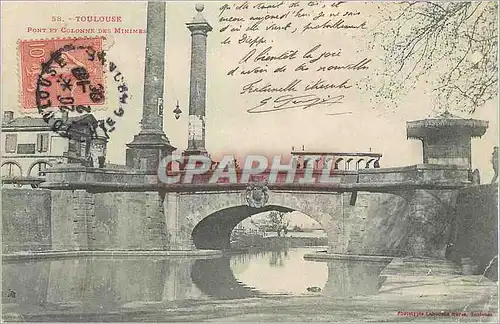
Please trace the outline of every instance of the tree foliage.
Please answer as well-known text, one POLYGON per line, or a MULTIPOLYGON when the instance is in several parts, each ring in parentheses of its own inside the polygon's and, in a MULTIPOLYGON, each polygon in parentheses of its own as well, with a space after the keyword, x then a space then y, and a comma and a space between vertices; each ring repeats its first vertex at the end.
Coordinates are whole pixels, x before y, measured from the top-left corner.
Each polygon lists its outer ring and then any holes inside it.
POLYGON ((271 231, 276 232, 278 236, 282 236, 282 234, 286 235, 288 233, 289 221, 285 219, 286 213, 282 212, 275 211, 271 211, 268 216, 267 218, 268 224, 268 230, 271 231))
POLYGON ((498 5, 497 1, 483 2, 424 2, 416 1, 389 5, 381 4, 379 8, 383 18, 375 28, 375 41, 386 51, 383 78, 377 86, 376 96, 379 100, 397 102, 399 97, 406 93, 422 80, 434 96, 434 107, 438 109, 471 113, 491 99, 495 98, 498 92, 498 5))

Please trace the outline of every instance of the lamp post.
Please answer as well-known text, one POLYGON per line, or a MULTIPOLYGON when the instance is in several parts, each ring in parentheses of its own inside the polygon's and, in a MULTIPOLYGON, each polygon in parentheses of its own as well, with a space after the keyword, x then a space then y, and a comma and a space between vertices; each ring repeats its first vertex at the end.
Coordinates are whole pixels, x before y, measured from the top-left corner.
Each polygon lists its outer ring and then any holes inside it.
POLYGON ((177 100, 176 108, 173 111, 176 121, 177 120, 179 119, 181 114, 182 114, 182 110, 179 107, 179 101, 177 100))

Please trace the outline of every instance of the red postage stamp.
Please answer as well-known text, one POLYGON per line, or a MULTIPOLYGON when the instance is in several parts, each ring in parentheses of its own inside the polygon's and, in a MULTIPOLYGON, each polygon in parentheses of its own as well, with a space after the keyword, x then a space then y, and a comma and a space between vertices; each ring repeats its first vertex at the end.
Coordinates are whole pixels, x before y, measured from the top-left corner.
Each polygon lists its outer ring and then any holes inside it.
POLYGON ((31 110, 38 107, 37 100, 37 88, 43 80, 43 106, 48 107, 65 107, 78 105, 83 106, 100 106, 105 104, 104 87, 104 68, 99 56, 102 52, 102 38, 65 38, 45 40, 22 40, 19 45, 20 65, 20 101, 22 109, 31 110), (44 70, 41 64, 50 64, 44 70))

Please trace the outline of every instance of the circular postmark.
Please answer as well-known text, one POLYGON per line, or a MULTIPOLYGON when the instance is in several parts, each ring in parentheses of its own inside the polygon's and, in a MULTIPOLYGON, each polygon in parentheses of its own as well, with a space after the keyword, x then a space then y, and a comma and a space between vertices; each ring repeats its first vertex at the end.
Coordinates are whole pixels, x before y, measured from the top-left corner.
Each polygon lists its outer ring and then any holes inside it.
POLYGON ((41 64, 41 70, 36 83, 35 100, 38 111, 46 122, 50 125, 52 130, 61 136, 71 138, 77 126, 88 128, 93 139, 97 136, 97 128, 101 129, 105 137, 109 140, 109 134, 116 129, 116 118, 124 115, 126 103, 129 97, 127 84, 125 79, 115 63, 106 59, 106 53, 99 42, 92 44, 79 44, 68 41, 65 45, 52 52, 48 60, 41 64), (106 91, 104 83, 104 73, 111 75, 119 94, 118 107, 114 109, 112 115, 92 123, 84 123, 80 120, 67 118, 67 112, 91 113, 93 105, 103 104, 106 100, 106 91), (56 117, 56 113, 60 113, 61 117, 56 117), (98 73, 102 71, 102 76, 98 73))

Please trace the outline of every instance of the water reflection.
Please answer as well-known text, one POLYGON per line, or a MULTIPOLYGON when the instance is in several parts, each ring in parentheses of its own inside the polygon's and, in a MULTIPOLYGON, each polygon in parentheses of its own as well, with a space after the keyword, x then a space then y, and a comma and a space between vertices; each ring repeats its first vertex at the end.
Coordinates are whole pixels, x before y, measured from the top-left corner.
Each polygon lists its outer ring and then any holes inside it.
POLYGON ((287 259, 288 257, 288 251, 286 250, 284 251, 271 251, 270 259, 269 261, 269 265, 273 267, 283 267, 284 265, 284 259, 287 259))
POLYGON ((322 288, 326 285, 328 278, 328 264, 325 262, 314 262, 308 261, 303 258, 304 254, 311 251, 311 249, 299 249, 301 248, 252 254, 247 254, 241 257, 246 258, 241 262, 235 257, 231 265, 232 271, 239 282, 253 288, 262 293, 269 294, 305 295, 310 294, 307 290, 308 287, 315 286, 322 288))
POLYGON ((335 297, 346 297, 350 296, 375 294, 381 287, 385 279, 385 278, 378 276, 388 263, 389 262, 345 261, 338 260, 336 261, 328 262, 328 279, 322 293, 326 296, 335 297))
POLYGON ((332 262, 316 262, 303 260, 303 255, 311 249, 291 249, 287 251, 280 251, 235 255, 212 259, 172 258, 79 258, 21 262, 7 262, 3 264, 3 304, 12 303, 24 307, 40 307, 44 309, 66 309, 74 307, 104 312, 143 303, 205 299, 209 298, 224 299, 235 299, 278 294, 294 295, 321 294, 327 296, 347 296, 376 293, 380 286, 379 274, 385 265, 381 263, 353 262, 338 261, 332 262), (321 292, 308 292, 307 287, 321 287, 321 292), (10 289, 16 292, 16 297, 8 297, 6 293, 10 289))
POLYGON ((3 303, 15 303, 45 307, 58 306, 81 306, 88 310, 94 308, 104 311, 112 310, 127 303, 141 301, 146 302, 204 298, 203 294, 190 279, 190 269, 195 260, 185 259, 115 259, 93 258, 74 258, 70 259, 3 264, 3 286, 16 291, 16 299, 3 296, 3 303))
POLYGON ((231 257, 225 257, 218 259, 196 260, 192 268, 191 277, 193 282, 206 296, 215 297, 219 299, 237 299, 253 297, 261 295, 258 291, 247 286, 235 278, 230 266, 231 257))

